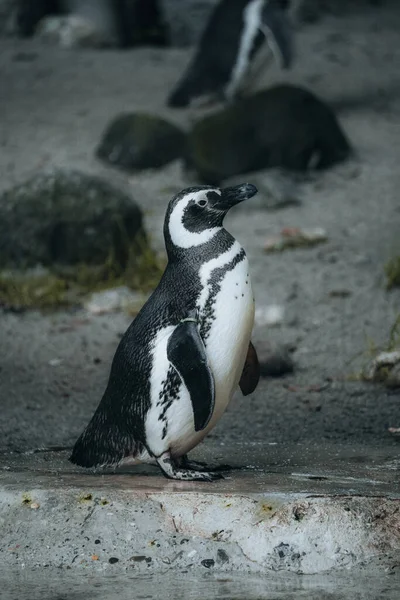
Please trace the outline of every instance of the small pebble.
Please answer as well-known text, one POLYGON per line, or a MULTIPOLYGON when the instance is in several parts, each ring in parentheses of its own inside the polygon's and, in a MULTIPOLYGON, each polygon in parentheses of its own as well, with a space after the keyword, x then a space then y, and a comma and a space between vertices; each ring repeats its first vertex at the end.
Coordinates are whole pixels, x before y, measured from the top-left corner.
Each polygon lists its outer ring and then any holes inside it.
POLYGON ((206 568, 210 568, 214 566, 215 565, 215 561, 212 559, 206 559, 202 561, 201 560, 201 564, 206 568))
POLYGON ((256 308, 255 315, 255 321, 258 326, 269 326, 269 327, 281 325, 284 320, 284 313, 285 315, 284 307, 280 305, 271 305, 267 306, 261 306, 256 308))
POLYGON ((288 350, 282 346, 273 346, 265 343, 257 345, 257 349, 260 367, 260 373, 261 377, 279 377, 294 371, 294 363, 288 350))
POLYGON ((109 558, 109 562, 110 564, 114 564, 120 561, 119 560, 119 559, 115 557, 111 557, 109 558))
POLYGON ((56 358, 49 360, 49 365, 54 367, 58 366, 63 362, 62 359, 56 358))
POLYGON ((219 562, 223 564, 229 562, 229 557, 225 550, 221 549, 218 549, 217 554, 217 562, 219 562))

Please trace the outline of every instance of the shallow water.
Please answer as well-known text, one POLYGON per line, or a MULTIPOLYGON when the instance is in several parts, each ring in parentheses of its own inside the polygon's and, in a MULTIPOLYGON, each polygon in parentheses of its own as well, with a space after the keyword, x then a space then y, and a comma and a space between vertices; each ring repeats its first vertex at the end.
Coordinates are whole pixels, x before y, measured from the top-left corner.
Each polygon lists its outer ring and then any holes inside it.
POLYGON ((137 576, 128 572, 112 575, 109 570, 103 574, 94 576, 84 572, 41 569, 33 571, 14 571, 0 572, 1 590, 0 597, 9 600, 137 600, 168 599, 197 600, 331 600, 374 600, 378 599, 397 600, 400 596, 400 568, 391 566, 386 569, 372 568, 320 576, 305 576, 270 572, 262 576, 256 576, 245 573, 222 576, 215 576, 211 573, 179 573, 167 571, 161 574, 145 576, 137 576))

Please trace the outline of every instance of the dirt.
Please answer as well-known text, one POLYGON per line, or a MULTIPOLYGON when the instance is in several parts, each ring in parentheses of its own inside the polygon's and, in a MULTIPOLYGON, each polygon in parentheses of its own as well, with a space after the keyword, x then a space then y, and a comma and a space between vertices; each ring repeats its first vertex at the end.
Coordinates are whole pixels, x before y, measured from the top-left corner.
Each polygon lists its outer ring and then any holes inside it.
MULTIPOLYGON (((400 310, 400 289, 385 290, 384 264, 400 250, 400 207, 398 197, 400 182, 400 98, 400 48, 398 44, 400 5, 388 2, 381 8, 368 8, 362 13, 341 18, 328 17, 316 26, 304 27, 298 34, 296 67, 289 73, 270 68, 263 84, 288 81, 306 86, 336 107, 339 119, 356 152, 350 162, 326 173, 311 176, 295 185, 302 203, 277 211, 261 209, 259 204, 238 207, 227 219, 226 227, 238 238, 248 252, 258 308, 277 303, 285 309, 283 324, 276 327, 255 326, 253 338, 257 347, 270 342, 290 345, 297 370, 283 379, 263 379, 255 393, 245 399, 238 394, 210 438, 226 447, 238 440, 316 444, 325 441, 392 446, 397 442, 386 430, 400 424, 400 391, 350 380, 360 369, 370 340, 383 345, 400 310), (324 228, 329 239, 324 245, 269 255, 262 250, 267 239, 285 227, 324 228)), ((129 51, 65 51, 29 41, 2 39, 0 43, 0 144, 0 192, 47 167, 58 166, 107 175, 111 181, 127 183, 144 210, 155 248, 163 252, 162 225, 166 204, 175 191, 192 183, 177 162, 163 169, 130 176, 103 166, 93 154, 106 125, 120 112, 146 109, 187 126, 197 113, 193 111, 172 112, 165 107, 165 99, 189 58, 187 50, 142 49, 129 51)), ((39 313, 0 313, 0 449, 19 451, 46 445, 71 445, 90 417, 103 392, 116 345, 131 319, 123 314, 92 316, 80 310, 43 315, 39 313)))

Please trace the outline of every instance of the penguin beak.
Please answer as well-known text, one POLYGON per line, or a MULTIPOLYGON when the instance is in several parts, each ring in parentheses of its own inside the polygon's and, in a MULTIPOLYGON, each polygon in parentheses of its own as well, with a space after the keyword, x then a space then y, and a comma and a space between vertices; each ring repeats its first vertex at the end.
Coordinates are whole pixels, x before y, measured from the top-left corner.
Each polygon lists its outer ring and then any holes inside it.
POLYGON ((218 200, 214 205, 213 208, 220 210, 228 211, 233 206, 253 197, 258 191, 256 187, 251 184, 246 183, 241 185, 225 188, 221 190, 221 195, 218 200))

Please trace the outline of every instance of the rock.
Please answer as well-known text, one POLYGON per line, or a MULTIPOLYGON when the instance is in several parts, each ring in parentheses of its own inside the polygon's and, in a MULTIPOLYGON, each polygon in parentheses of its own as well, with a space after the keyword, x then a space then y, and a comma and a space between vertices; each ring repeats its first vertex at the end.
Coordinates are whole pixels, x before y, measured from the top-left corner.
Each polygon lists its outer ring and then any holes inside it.
POLYGON ((255 323, 259 326, 267 326, 271 327, 281 325, 284 320, 285 311, 283 306, 279 305, 270 305, 266 306, 258 306, 255 311, 255 323))
POLYGON ((113 165, 129 170, 136 170, 152 168, 158 168, 184 155, 186 150, 186 135, 178 127, 159 117, 143 113, 132 113, 121 115, 115 118, 106 129, 96 153, 99 158, 113 165))
POLYGON ((269 253, 276 252, 280 252, 287 249, 304 248, 311 248, 317 245, 324 243, 328 240, 326 231, 321 228, 302 229, 297 227, 287 227, 282 229, 279 236, 273 236, 267 240, 264 246, 264 251, 269 253))
POLYGON ((98 28, 96 23, 85 17, 80 15, 71 14, 69 15, 53 15, 44 17, 39 23, 36 32, 36 36, 44 42, 59 46, 63 48, 75 48, 84 47, 97 48, 111 45, 116 42, 111 33, 98 28))
POLYGON ((68 283, 60 277, 51 273, 48 269, 38 268, 33 269, 4 271, 0 273, 0 307, 9 312, 22 312, 29 308, 38 308, 45 309, 53 307, 59 308, 70 304, 76 304, 76 298, 68 288, 68 283))
POLYGON ((0 198, 0 268, 26 268, 41 264, 45 266, 59 265, 64 266, 77 265, 83 263, 90 265, 101 265, 111 258, 123 267, 128 261, 128 246, 143 232, 142 223, 142 211, 129 195, 100 178, 75 171, 56 170, 52 172, 40 173, 28 181, 5 192, 0 198))
POLYGON ((214 566, 215 564, 215 563, 214 559, 205 559, 201 561, 201 564, 206 568, 210 568, 214 566))
MULTIPOLYGON (((154 289, 160 278, 163 266, 149 244, 142 223, 142 212, 128 193, 111 185, 101 178, 74 171, 55 170, 42 173, 6 192, 0 198, 0 305, 7 310, 22 310, 31 308, 50 309, 73 305, 81 305, 88 292, 126 285, 145 293, 154 289)), ((128 305, 125 310, 134 312, 134 308, 128 305)))
POLYGON ((144 556, 146 555, 134 555, 136 556, 132 556, 129 560, 130 560, 134 562, 150 562, 153 560, 149 557, 144 556))
POLYGON ((178 47, 192 46, 196 45, 211 13, 218 0, 185 0, 185 6, 183 11, 182 4, 182 0, 161 0, 161 5, 165 21, 168 28, 168 40, 170 45, 178 47))
MULTIPOLYGON (((112 6, 113 2, 102 0, 72 0, 68 0, 68 15, 71 19, 75 19, 77 24, 80 22, 87 27, 88 35, 80 34, 79 28, 74 29, 72 20, 71 22, 70 35, 71 43, 69 47, 81 46, 92 47, 112 46, 118 44, 118 36, 119 32, 115 17, 116 10, 112 6)), ((131 2, 128 4, 135 4, 135 2, 131 2)), ((62 43, 59 45, 66 45, 62 43)))
POLYGON ((304 172, 311 168, 324 169, 346 159, 350 153, 350 146, 332 110, 312 93, 306 89, 287 84, 282 84, 241 99, 227 108, 207 116, 195 123, 188 140, 188 154, 186 166, 195 170, 203 182, 215 185, 229 177, 266 168, 281 167, 294 171, 304 172))
POLYGON ((226 551, 222 549, 218 549, 217 552, 217 562, 221 564, 224 564, 229 562, 229 557, 226 551))
POLYGON ((386 386, 389 388, 394 389, 400 388, 400 362, 394 366, 393 367, 390 371, 387 378, 386 382, 386 386))
POLYGON ((15 28, 22 37, 31 36, 36 33, 47 41, 69 48, 85 46, 90 47, 115 46, 124 47, 130 47, 142 44, 152 44, 166 46, 166 33, 157 0, 131 0, 120 2, 105 0, 70 0, 63 2, 41 0, 17 1, 17 12, 15 28))
POLYGON ((376 382, 384 381, 391 387, 396 387, 399 382, 400 349, 394 349, 392 350, 379 352, 364 368, 362 372, 362 378, 367 381, 376 382))
POLYGON ((84 303, 84 307, 92 314, 103 314, 123 310, 128 312, 131 314, 137 314, 147 299, 148 296, 139 292, 134 292, 126 286, 120 286, 120 287, 92 293, 84 303))
POLYGON ((257 343, 257 350, 260 367, 260 377, 279 377, 294 371, 294 363, 288 350, 282 346, 275 346, 267 344, 262 345, 257 343))

